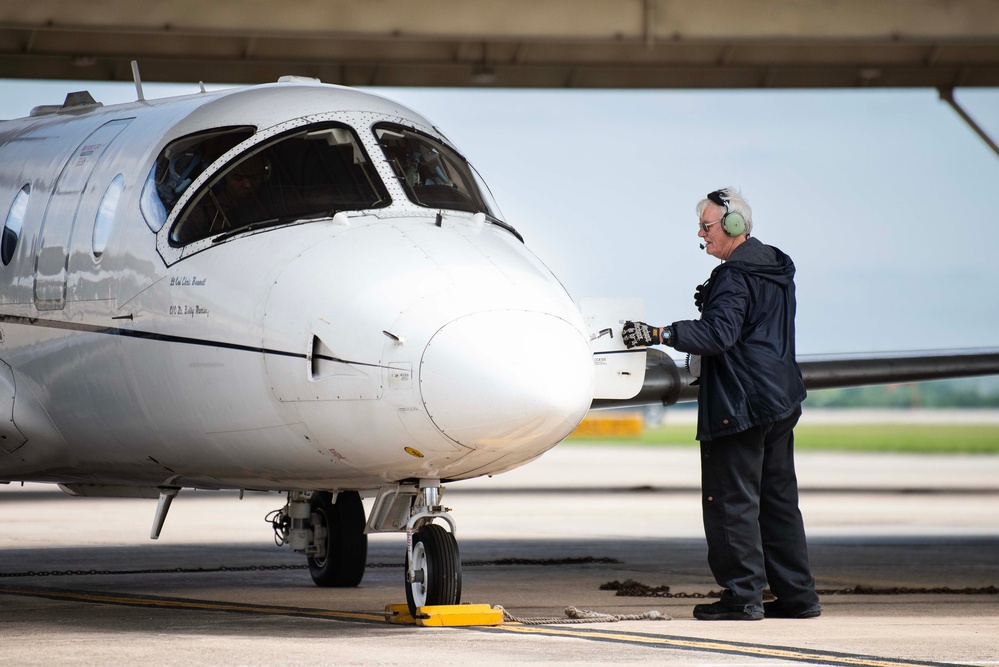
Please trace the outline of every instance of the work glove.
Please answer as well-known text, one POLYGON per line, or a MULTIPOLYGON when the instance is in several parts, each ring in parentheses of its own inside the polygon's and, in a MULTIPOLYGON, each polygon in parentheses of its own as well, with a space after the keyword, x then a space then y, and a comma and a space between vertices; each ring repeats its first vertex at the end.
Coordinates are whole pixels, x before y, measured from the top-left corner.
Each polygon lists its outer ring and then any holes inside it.
POLYGON ((643 322, 638 322, 626 321, 622 330, 621 336, 626 347, 631 348, 642 346, 658 345, 662 343, 661 332, 661 328, 657 327, 653 327, 643 322))

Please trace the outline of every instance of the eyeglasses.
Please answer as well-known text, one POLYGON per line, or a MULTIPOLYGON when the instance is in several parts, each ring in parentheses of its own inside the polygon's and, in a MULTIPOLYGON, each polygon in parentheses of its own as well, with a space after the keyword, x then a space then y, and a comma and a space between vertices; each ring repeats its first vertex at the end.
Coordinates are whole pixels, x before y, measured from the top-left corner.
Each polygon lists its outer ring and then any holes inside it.
POLYGON ((700 231, 706 233, 708 232, 708 228, 721 222, 721 220, 710 222, 711 223, 699 222, 698 224, 700 231))

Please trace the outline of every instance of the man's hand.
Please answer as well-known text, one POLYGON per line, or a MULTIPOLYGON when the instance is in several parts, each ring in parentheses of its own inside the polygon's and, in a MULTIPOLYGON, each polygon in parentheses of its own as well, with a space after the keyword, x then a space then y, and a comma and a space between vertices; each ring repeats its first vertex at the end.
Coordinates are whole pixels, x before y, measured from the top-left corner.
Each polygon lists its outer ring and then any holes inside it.
POLYGON ((625 321, 621 336, 626 347, 631 348, 642 346, 658 345, 662 343, 661 334, 661 328, 651 326, 643 322, 639 322, 625 321))

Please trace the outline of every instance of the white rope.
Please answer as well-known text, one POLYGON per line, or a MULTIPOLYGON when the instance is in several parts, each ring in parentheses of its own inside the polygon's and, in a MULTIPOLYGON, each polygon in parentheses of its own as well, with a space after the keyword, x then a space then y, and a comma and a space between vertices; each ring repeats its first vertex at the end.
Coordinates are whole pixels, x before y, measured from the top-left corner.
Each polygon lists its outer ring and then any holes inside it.
POLYGON ((590 610, 581 609, 571 606, 565 608, 566 617, 539 617, 523 618, 514 616, 501 606, 495 608, 502 610, 504 622, 514 622, 526 625, 541 625, 559 623, 591 623, 648 620, 672 620, 670 616, 656 610, 652 610, 639 614, 629 614, 623 615, 602 613, 590 610))

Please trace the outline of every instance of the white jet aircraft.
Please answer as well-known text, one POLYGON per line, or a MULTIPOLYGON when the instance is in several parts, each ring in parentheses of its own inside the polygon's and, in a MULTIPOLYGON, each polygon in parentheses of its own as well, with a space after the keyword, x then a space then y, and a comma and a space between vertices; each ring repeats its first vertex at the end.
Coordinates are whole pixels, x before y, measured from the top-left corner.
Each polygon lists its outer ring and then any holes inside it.
MULTIPOLYGON (((71 93, 63 105, 36 108, 29 117, 0 123, 0 216, 5 216, 0 253, 0 481, 49 482, 76 496, 159 497, 150 537, 157 538, 172 500, 182 488, 285 492, 286 504, 270 516, 279 541, 307 556, 312 579, 320 586, 356 586, 363 576, 369 532, 406 532, 406 594, 410 607, 460 602, 461 566, 452 517, 441 504, 442 482, 500 473, 529 462, 564 439, 592 406, 677 402, 697 397, 690 375, 665 354, 622 348, 612 306, 596 302, 585 316, 502 216, 475 170, 430 121, 389 99, 288 76, 274 84, 148 101, 105 107, 85 93, 71 93), (375 499, 366 517, 361 497, 375 499)), ((999 353, 803 363, 810 387, 999 373, 999 353)))

